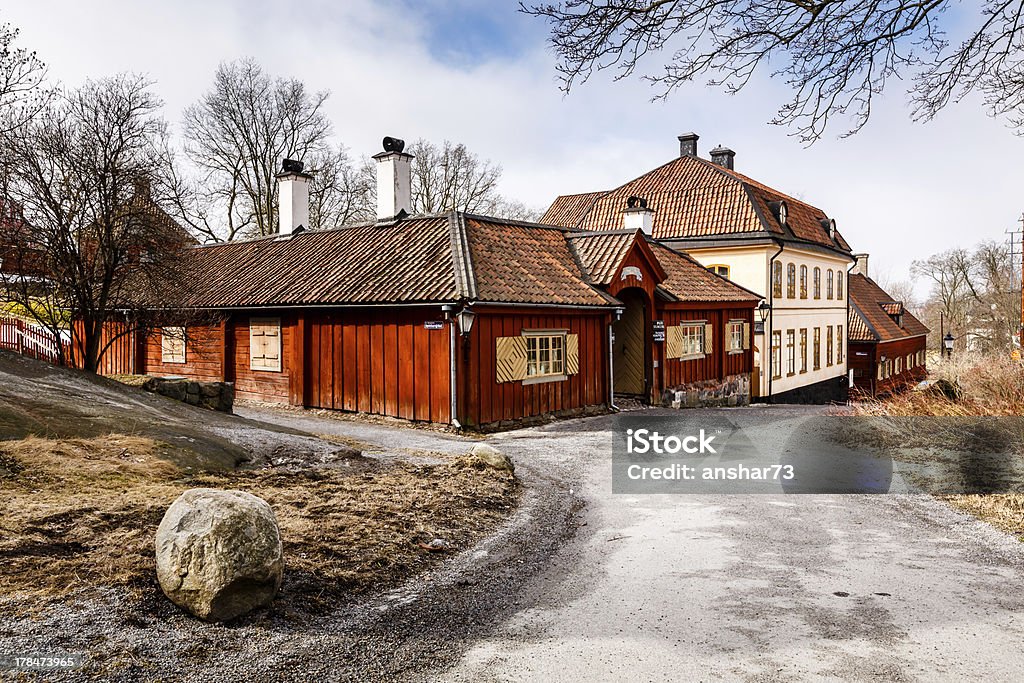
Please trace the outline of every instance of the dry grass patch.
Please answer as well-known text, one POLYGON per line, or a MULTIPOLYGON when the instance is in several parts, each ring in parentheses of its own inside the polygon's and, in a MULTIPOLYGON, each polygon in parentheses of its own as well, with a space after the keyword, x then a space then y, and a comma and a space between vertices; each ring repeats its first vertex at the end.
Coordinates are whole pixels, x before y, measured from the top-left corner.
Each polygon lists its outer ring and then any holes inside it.
POLYGON ((0 595, 15 597, 14 606, 57 600, 83 589, 95 587, 126 587, 139 596, 156 595, 153 537, 167 506, 186 489, 200 486, 246 490, 267 500, 277 515, 284 542, 285 581, 280 602, 284 607, 326 608, 355 591, 397 583, 434 565, 444 553, 428 552, 418 544, 444 538, 452 551, 465 548, 493 529, 513 508, 516 492, 515 478, 503 472, 465 468, 438 454, 439 465, 384 464, 363 457, 353 458, 338 466, 298 471, 260 470, 194 473, 181 469, 167 446, 146 438, 112 435, 93 439, 0 441, 0 494, 4 510, 0 518, 0 595))
POLYGON ((941 498, 952 506, 977 517, 999 529, 1015 535, 1019 540, 1024 541, 1024 494, 1012 493, 1005 494, 967 495, 946 496, 941 498))
MULTIPOLYGON (((961 354, 932 367, 930 375, 934 379, 946 379, 958 385, 963 393, 961 400, 954 401, 930 391, 910 391, 880 400, 861 403, 855 409, 856 414, 899 418, 921 416, 964 418, 979 417, 1019 417, 1024 415, 1024 365, 1004 355, 985 356, 961 354)), ((903 443, 924 437, 939 444, 960 441, 959 425, 966 424, 975 451, 983 453, 988 445, 992 445, 1017 458, 1024 457, 1024 434, 1019 419, 994 421, 952 420, 936 433, 903 434, 903 443), (988 430, 990 444, 978 437, 979 428, 988 430)), ((953 495, 939 496, 947 504, 971 514, 1024 540, 1024 493, 993 493, 987 494, 953 495)), ((921 432, 923 427, 933 423, 938 429, 944 425, 940 420, 932 423, 907 422, 921 432)), ((961 444, 961 450, 967 449, 969 444, 961 444)))

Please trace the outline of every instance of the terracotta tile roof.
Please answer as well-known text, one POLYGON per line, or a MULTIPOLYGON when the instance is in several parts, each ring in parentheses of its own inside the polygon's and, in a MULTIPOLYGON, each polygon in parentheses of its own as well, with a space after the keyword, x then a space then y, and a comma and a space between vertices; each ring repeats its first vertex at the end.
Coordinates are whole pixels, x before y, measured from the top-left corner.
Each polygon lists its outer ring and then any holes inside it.
POLYGON ((365 223, 332 230, 302 232, 288 239, 266 238, 199 247, 188 250, 192 288, 185 305, 200 307, 250 307, 254 306, 422 303, 472 300, 508 303, 530 303, 607 306, 616 302, 590 285, 571 251, 563 229, 454 213, 446 215, 415 217, 392 224, 365 223))
POLYGON ((728 170, 699 157, 681 156, 613 190, 602 192, 558 197, 542 217, 543 222, 575 228, 598 230, 616 229, 622 226, 622 212, 629 196, 643 197, 654 211, 653 236, 660 240, 715 237, 725 235, 768 235, 788 240, 805 241, 849 252, 849 245, 837 231, 835 240, 829 236, 827 226, 828 218, 823 211, 771 188, 737 172, 728 170), (772 204, 786 202, 788 218, 786 227, 780 224, 772 204))
POLYGON ((478 300, 485 301, 579 305, 608 305, 616 302, 613 298, 591 286, 570 248, 565 231, 558 228, 518 223, 467 215, 465 220, 478 300))
POLYGON ((610 284, 622 261, 632 247, 636 236, 635 230, 582 233, 577 233, 568 237, 571 245, 591 282, 602 286, 610 284))
POLYGON ((879 341, 884 342, 927 334, 931 331, 906 309, 901 302, 896 302, 870 278, 858 273, 851 273, 848 280, 848 291, 850 303, 849 319, 849 340, 854 341, 879 341), (902 328, 897 322, 895 317, 902 313, 902 328))
POLYGON ((571 195, 562 195, 555 201, 558 205, 557 214, 558 221, 548 219, 548 215, 555 207, 554 203, 540 220, 541 223, 575 227, 591 209, 595 201, 604 195, 606 191, 593 192, 571 195))
POLYGON ((762 300, 761 296, 730 281, 726 278, 711 272, 689 255, 669 248, 656 242, 649 242, 668 276, 659 287, 681 301, 719 301, 756 302, 762 300))

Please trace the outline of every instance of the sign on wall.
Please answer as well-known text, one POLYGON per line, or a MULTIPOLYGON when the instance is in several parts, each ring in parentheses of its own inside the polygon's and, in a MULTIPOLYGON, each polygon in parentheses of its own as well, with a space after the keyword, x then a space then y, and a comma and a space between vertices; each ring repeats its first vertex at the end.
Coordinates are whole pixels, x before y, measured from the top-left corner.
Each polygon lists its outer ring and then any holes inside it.
POLYGON ((666 337, 664 320, 655 320, 652 322, 653 340, 655 342, 665 342, 666 337))
POLYGON ((424 329, 429 330, 440 330, 444 328, 444 321, 424 321, 424 329))

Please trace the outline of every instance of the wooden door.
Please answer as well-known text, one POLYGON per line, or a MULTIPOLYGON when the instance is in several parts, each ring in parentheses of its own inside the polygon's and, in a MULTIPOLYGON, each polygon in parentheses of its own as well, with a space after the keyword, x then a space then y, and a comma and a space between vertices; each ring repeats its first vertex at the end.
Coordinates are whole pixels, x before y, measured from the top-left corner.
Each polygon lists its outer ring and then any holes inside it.
POLYGON ((642 395, 645 391, 646 340, 645 327, 645 307, 643 299, 639 296, 621 297, 626 305, 625 310, 620 320, 615 323, 614 328, 615 340, 613 348, 614 376, 614 389, 616 393, 642 395))

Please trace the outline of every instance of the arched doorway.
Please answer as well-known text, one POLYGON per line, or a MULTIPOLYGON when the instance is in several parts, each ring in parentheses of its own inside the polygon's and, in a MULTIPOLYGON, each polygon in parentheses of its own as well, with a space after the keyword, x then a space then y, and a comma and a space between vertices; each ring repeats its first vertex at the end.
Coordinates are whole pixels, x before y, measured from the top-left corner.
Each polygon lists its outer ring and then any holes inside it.
POLYGON ((642 290, 631 288, 619 292, 616 296, 624 305, 624 310, 620 319, 614 323, 613 365, 614 369, 614 393, 638 397, 646 400, 648 380, 647 376, 648 358, 650 346, 646 330, 648 315, 648 306, 645 294, 642 290))

